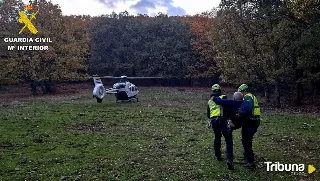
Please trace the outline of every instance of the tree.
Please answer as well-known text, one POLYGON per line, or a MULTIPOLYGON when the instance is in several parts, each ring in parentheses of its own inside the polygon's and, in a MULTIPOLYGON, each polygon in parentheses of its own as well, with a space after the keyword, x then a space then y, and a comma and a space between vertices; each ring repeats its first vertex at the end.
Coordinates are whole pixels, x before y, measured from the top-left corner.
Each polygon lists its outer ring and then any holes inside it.
POLYGON ((93 75, 97 73, 103 75, 107 74, 117 76, 123 75, 134 76, 152 76, 175 77, 185 77, 189 72, 189 67, 195 59, 191 49, 190 43, 192 35, 189 30, 188 24, 182 22, 176 17, 169 17, 163 13, 155 17, 148 17, 144 15, 133 16, 119 13, 120 15, 114 14, 97 18, 91 25, 91 41, 92 55, 90 63, 90 71, 93 75))
POLYGON ((289 49, 288 51, 290 56, 294 61, 293 65, 296 71, 296 89, 297 95, 296 104, 299 105, 301 104, 301 99, 304 95, 304 91, 303 84, 309 83, 312 87, 314 94, 316 94, 320 92, 319 80, 320 70, 320 64, 319 59, 320 57, 318 52, 320 40, 319 34, 320 26, 319 20, 320 16, 320 4, 319 0, 297 0, 293 1, 289 0, 286 0, 285 3, 286 8, 290 10, 291 16, 291 21, 293 21, 297 27, 296 30, 299 37, 292 42, 291 53, 289 49))
POLYGON ((197 61, 192 65, 190 75, 188 76, 196 78, 203 77, 208 77, 213 78, 213 82, 217 82, 220 75, 221 71, 217 64, 215 59, 216 53, 215 47, 212 40, 213 32, 212 25, 214 21, 214 17, 213 16, 214 12, 209 12, 205 13, 192 16, 181 17, 182 21, 190 24, 190 30, 194 36, 193 37, 191 43, 192 48, 194 53, 198 55, 197 61))
POLYGON ((17 83, 18 81, 18 77, 16 73, 17 62, 15 62, 15 57, 17 57, 17 52, 13 51, 8 51, 8 46, 13 44, 4 42, 4 38, 7 38, 12 37, 13 33, 18 33, 16 32, 20 29, 19 28, 18 24, 13 22, 16 22, 18 18, 18 14, 19 10, 23 8, 23 2, 20 0, 5 0, 0 2, 0 36, 1 40, 0 45, 1 49, 0 52, 0 85, 3 84, 17 83))
POLYGON ((223 76, 230 81, 241 83, 245 80, 254 84, 263 84, 267 94, 269 91, 269 85, 274 85, 276 102, 276 105, 280 106, 280 102, 281 92, 287 91, 287 95, 294 94, 295 89, 295 104, 299 106, 304 95, 304 84, 309 81, 313 84, 318 81, 317 77, 319 70, 319 56, 317 49, 319 40, 317 30, 319 30, 319 2, 309 0, 283 1, 264 1, 248 0, 244 1, 234 0, 223 0, 220 5, 220 9, 214 25, 214 33, 213 40, 218 51, 217 58, 219 65, 223 67, 223 76))
POLYGON ((221 5, 221 9, 218 15, 216 30, 218 32, 214 38, 214 42, 221 41, 224 43, 218 45, 220 61, 224 66, 225 73, 226 77, 235 79, 239 77, 253 83, 264 85, 266 95, 269 95, 269 85, 272 84, 275 86, 276 100, 276 105, 280 107, 280 99, 283 82, 290 82, 294 74, 293 64, 293 60, 286 57, 286 52, 294 40, 300 37, 296 32, 296 26, 290 19, 289 11, 284 6, 282 1, 257 1, 253 0, 243 1, 231 0, 229 1, 222 1, 221 5))

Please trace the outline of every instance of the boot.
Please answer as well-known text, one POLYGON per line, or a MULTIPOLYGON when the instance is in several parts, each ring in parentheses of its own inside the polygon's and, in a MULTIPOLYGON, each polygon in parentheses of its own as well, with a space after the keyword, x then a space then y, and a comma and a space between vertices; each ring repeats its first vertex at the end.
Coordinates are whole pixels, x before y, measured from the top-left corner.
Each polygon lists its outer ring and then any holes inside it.
POLYGON ((234 168, 232 162, 228 161, 227 164, 228 169, 230 170, 234 170, 234 168))
POLYGON ((242 165, 245 167, 251 169, 255 169, 256 167, 255 163, 253 162, 249 163, 251 162, 247 162, 242 165))

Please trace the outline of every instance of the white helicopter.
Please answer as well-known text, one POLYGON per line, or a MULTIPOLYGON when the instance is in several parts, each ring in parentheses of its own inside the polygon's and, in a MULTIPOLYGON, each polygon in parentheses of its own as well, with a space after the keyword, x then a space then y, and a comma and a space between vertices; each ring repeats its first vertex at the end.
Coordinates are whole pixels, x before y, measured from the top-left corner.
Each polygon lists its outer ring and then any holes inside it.
MULTIPOLYGON (((104 87, 100 77, 98 75, 94 75, 93 78, 95 86, 93 90, 93 98, 96 98, 98 103, 101 103, 106 94, 115 94, 116 100, 116 102, 121 101, 131 101, 135 99, 138 103, 139 101, 137 96, 139 92, 137 87, 133 84, 131 83, 127 80, 127 76, 121 76, 119 82, 114 84, 112 88, 106 89, 104 87)), ((107 76, 103 78, 112 78, 107 76)))

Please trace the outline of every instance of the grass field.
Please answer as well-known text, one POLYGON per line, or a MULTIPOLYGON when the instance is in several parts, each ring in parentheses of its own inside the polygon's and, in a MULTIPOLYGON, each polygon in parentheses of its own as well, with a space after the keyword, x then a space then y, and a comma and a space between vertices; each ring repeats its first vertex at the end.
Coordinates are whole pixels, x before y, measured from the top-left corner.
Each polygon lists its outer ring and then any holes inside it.
MULTIPOLYGON (((212 147, 213 139, 213 132, 206 127, 206 105, 209 93, 202 89, 154 88, 141 88, 138 103, 116 103, 114 98, 111 94, 100 105, 91 96, 91 91, 71 97, 61 97, 54 99, 43 99, 3 102, 0 106, 0 180, 71 180, 238 180, 320 180, 320 174, 318 170, 314 173, 306 176, 283 172, 266 172, 266 166, 263 162, 268 161, 284 163, 311 164, 320 169, 320 129, 319 125, 320 117, 316 115, 311 116, 283 114, 270 112, 263 109, 262 123, 254 139, 254 149, 259 167, 255 171, 248 170, 239 164, 235 164, 235 171, 229 171, 226 166, 225 161, 219 162, 214 160, 212 147)), ((242 158, 242 150, 240 130, 236 130, 234 134, 235 156, 236 162, 240 162, 242 158)), ((222 151, 224 155, 225 148, 223 143, 222 151)))

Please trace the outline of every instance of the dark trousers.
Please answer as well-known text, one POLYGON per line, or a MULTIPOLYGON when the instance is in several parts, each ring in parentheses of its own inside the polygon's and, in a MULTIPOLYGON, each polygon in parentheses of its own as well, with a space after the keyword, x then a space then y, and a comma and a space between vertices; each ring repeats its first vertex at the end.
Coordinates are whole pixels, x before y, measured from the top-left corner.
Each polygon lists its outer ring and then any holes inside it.
POLYGON ((215 136, 214 141, 214 145, 213 145, 215 153, 215 156, 220 158, 221 156, 221 139, 222 135, 224 136, 226 144, 226 152, 227 162, 231 162, 232 164, 233 158, 233 143, 232 130, 229 130, 227 127, 227 119, 223 118, 216 118, 211 120, 212 126, 214 133, 215 136))
POLYGON ((254 135, 257 131, 257 128, 242 127, 242 143, 244 151, 244 153, 243 153, 245 158, 249 163, 253 163, 254 161, 254 155, 252 147, 253 139, 254 135))

